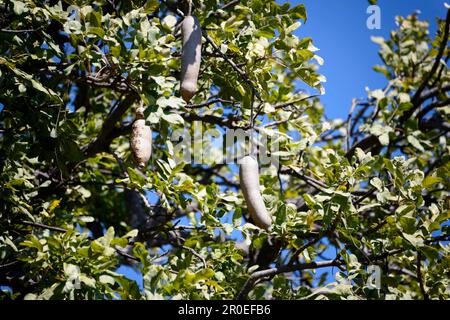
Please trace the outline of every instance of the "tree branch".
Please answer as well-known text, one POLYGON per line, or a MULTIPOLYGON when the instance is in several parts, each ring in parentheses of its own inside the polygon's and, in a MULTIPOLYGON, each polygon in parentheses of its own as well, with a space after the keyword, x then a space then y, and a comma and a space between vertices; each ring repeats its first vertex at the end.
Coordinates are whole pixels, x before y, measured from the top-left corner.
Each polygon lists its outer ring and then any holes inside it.
POLYGON ((27 225, 34 227, 37 227, 42 229, 46 229, 58 232, 66 233, 68 230, 63 228, 52 226, 50 226, 42 224, 29 221, 21 221, 22 224, 27 225))
MULTIPOLYGON (((420 98, 421 94, 428 84, 430 80, 437 70, 444 53, 447 46, 449 36, 450 26, 450 9, 448 9, 446 18, 444 30, 443 39, 440 45, 439 50, 431 70, 426 77, 414 95, 412 99, 412 103, 416 106, 420 98)), ((409 116, 405 113, 407 119, 409 116)))
MULTIPOLYGON (((272 268, 254 272, 250 276, 244 284, 242 288, 236 296, 236 300, 241 300, 246 299, 247 295, 252 289, 255 284, 261 279, 266 278, 270 278, 278 274, 309 269, 316 269, 334 266, 339 267, 347 264, 345 261, 334 259, 334 260, 314 262, 298 264, 289 264, 276 268, 272 268)), ((402 248, 400 249, 394 249, 390 251, 387 251, 381 254, 369 256, 361 261, 364 264, 372 264, 378 261, 382 261, 388 257, 396 255, 409 249, 402 248)), ((445 241, 448 239, 448 235, 447 235, 425 240, 425 243, 430 243, 438 241, 445 241)))
MULTIPOLYGON (((47 225, 39 223, 32 222, 30 221, 21 221, 22 224, 27 225, 34 227, 38 227, 38 228, 50 230, 62 233, 64 233, 68 232, 68 229, 52 226, 47 225)), ((132 260, 136 261, 140 261, 141 260, 125 252, 116 246, 114 248, 118 254, 132 260)))
POLYGON ((184 250, 188 251, 193 255, 199 259, 202 263, 205 269, 207 268, 207 264, 205 258, 195 251, 193 248, 182 245, 175 243, 171 244, 176 247, 178 247, 184 250))
POLYGON ((445 106, 450 105, 450 98, 447 99, 442 101, 437 101, 433 103, 431 103, 424 108, 417 114, 417 119, 419 120, 419 124, 420 122, 425 115, 431 111, 436 108, 439 108, 445 106))
POLYGON ((44 28, 42 27, 40 27, 36 29, 14 29, 16 30, 10 29, 0 29, 0 32, 7 33, 23 33, 32 32, 36 32, 44 28))
POLYGON ((415 111, 419 108, 422 102, 424 101, 422 95, 423 92, 428 85, 429 82, 433 76, 437 72, 439 65, 444 53, 447 46, 449 36, 450 26, 450 8, 447 12, 443 37, 442 41, 440 44, 439 50, 432 67, 430 71, 425 78, 413 96, 411 100, 413 106, 403 114, 399 120, 400 123, 403 123, 412 116, 415 111))
POLYGON ((247 74, 238 67, 226 54, 221 51, 219 47, 215 44, 214 40, 210 38, 206 31, 202 27, 202 34, 205 39, 213 48, 216 52, 218 54, 235 70, 246 84, 249 85, 252 91, 258 99, 258 100, 262 101, 262 99, 258 91, 255 86, 249 78, 247 74))
POLYGON ((379 140, 376 136, 372 135, 369 135, 355 144, 354 144, 350 150, 349 149, 345 155, 345 156, 349 161, 358 147, 361 149, 365 152, 371 151, 378 148, 381 148, 381 144, 379 140))
POLYGON ((296 104, 307 100, 313 98, 320 96, 321 95, 311 95, 306 97, 297 99, 292 101, 290 101, 283 103, 278 104, 274 106, 272 106, 276 109, 280 109, 296 104))
POLYGON ((284 174, 288 174, 296 177, 303 181, 310 186, 322 192, 322 188, 328 188, 328 186, 322 182, 314 178, 300 173, 290 167, 283 166, 280 172, 280 173, 284 174))
POLYGON ((423 277, 421 267, 422 254, 419 252, 417 252, 417 259, 416 263, 417 273, 417 277, 419 284, 420 289, 424 300, 429 300, 429 296, 426 291, 424 285, 423 277))
POLYGON ((252 288, 257 281, 263 278, 269 278, 274 276, 278 274, 290 272, 294 271, 298 271, 310 269, 316 269, 328 267, 333 266, 340 266, 346 263, 342 261, 330 260, 332 261, 323 261, 307 263, 295 265, 287 265, 277 268, 272 268, 264 270, 254 272, 245 283, 242 288, 236 296, 236 300, 242 300, 246 299, 247 295, 252 289, 252 288))
POLYGON ((118 129, 114 126, 122 117, 131 106, 136 100, 136 95, 127 95, 123 101, 121 101, 117 107, 113 109, 104 122, 102 127, 96 139, 87 146, 84 151, 87 158, 91 157, 99 153, 107 150, 110 144, 117 134, 114 132, 118 129))
POLYGON ((232 104, 235 105, 240 103, 236 101, 221 99, 222 98, 217 98, 198 104, 189 104, 185 106, 186 108, 193 109, 205 107, 218 103, 232 104))
POLYGON ((239 126, 235 124, 236 118, 224 118, 212 115, 207 114, 205 115, 201 115, 193 113, 184 113, 186 114, 182 114, 182 116, 185 120, 189 122, 198 121, 204 122, 206 123, 218 125, 222 127, 227 127, 231 129, 236 129, 240 128, 245 129, 245 127, 239 126))
POLYGON ((427 100, 436 96, 440 93, 442 92, 446 92, 450 90, 450 83, 445 83, 447 84, 444 84, 440 87, 435 87, 428 90, 423 93, 420 98, 418 103, 421 104, 427 100))

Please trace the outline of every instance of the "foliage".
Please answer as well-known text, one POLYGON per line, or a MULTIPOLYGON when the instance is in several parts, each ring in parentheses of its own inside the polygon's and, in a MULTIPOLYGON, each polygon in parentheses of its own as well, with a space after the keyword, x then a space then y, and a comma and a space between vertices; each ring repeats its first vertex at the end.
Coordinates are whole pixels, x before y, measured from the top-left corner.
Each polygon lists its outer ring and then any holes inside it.
POLYGON ((178 26, 185 8, 174 1, 84 1, 4 0, 0 2, 0 132, 0 185, 0 283, 3 287, 2 299, 227 299, 248 297, 254 299, 395 299, 450 298, 450 248, 448 244, 450 211, 449 98, 450 75, 447 69, 449 16, 439 21, 439 33, 432 39, 427 24, 415 15, 397 18, 398 26, 389 39, 373 38, 380 46, 381 65, 373 68, 387 77, 387 87, 369 91, 366 99, 354 99, 348 119, 327 121, 319 98, 306 92, 323 92, 324 77, 316 71, 322 62, 310 37, 300 39, 292 33, 308 20, 305 7, 260 0, 227 1, 193 0, 193 11, 203 27, 204 35, 199 91, 189 106, 178 96, 181 42, 178 26), (252 107, 257 111, 255 125, 279 143, 280 168, 267 170, 260 180, 266 205, 275 220, 270 233, 252 225, 239 188, 235 167, 217 162, 217 149, 205 135, 202 148, 210 150, 202 165, 189 162, 176 162, 172 133, 180 128, 194 136, 198 120, 203 130, 248 129, 252 107), (133 163, 128 140, 135 109, 142 103, 146 108, 146 120, 154 131, 152 163, 140 171, 133 163), (143 277, 142 285, 116 272, 122 264, 133 266, 143 277), (367 267, 373 265, 381 266, 381 289, 369 286, 367 267), (332 282, 327 281, 327 274, 338 270, 332 282), (329 260, 324 259, 323 254, 336 254, 329 260), (236 244, 236 234, 245 240, 236 244), (316 271, 327 266, 325 275, 316 271), (155 204, 144 198, 157 198, 155 204))

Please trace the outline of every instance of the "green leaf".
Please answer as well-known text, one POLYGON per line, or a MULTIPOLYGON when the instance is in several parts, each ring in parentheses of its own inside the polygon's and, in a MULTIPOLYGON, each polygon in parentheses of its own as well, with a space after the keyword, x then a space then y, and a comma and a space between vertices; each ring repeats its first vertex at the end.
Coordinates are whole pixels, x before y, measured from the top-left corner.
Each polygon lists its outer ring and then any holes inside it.
POLYGON ((400 217, 399 220, 403 230, 406 234, 414 234, 416 231, 416 219, 415 219, 411 217, 403 216, 405 217, 400 217))
POLYGON ((180 125, 184 124, 184 120, 179 114, 175 114, 173 113, 171 114, 163 114, 162 117, 164 120, 171 124, 180 124, 180 125))
POLYGON ((382 134, 378 137, 381 145, 386 146, 389 144, 389 133, 387 132, 382 134))
POLYGON ((415 136, 410 135, 407 137, 407 141, 417 149, 422 152, 426 151, 425 150, 422 145, 419 141, 419 140, 414 137, 415 136))
POLYGON ((96 283, 95 279, 94 279, 83 274, 80 274, 80 278, 79 276, 80 281, 89 287, 94 288, 96 287, 96 283))
POLYGON ((144 11, 147 15, 148 14, 155 12, 156 10, 159 6, 159 1, 157 0, 147 0, 145 3, 144 7, 144 11))
POLYGON ((134 229, 130 231, 123 237, 126 238, 133 238, 137 236, 139 232, 138 229, 134 229))
POLYGON ((416 234, 411 234, 403 233, 403 237, 411 243, 414 247, 418 247, 423 246, 423 239, 421 238, 416 234))
MULTIPOLYGON (((160 108, 164 109, 169 108, 178 109, 186 105, 186 102, 181 98, 173 96, 169 96, 171 97, 162 97, 157 100, 156 103, 160 108)), ((153 77, 153 79, 158 79, 155 77, 153 77)))
POLYGON ((307 15, 305 6, 302 4, 300 4, 296 6, 291 8, 289 11, 289 15, 294 19, 302 19, 305 23, 307 20, 307 15))
POLYGON ((242 209, 240 208, 236 208, 233 214, 233 226, 236 228, 240 226, 242 221, 242 209))
POLYGON ((104 249, 105 251, 105 246, 97 240, 93 240, 95 241, 92 241, 90 247, 94 252, 99 253, 103 253, 104 249))
POLYGON ((370 184, 376 188, 379 192, 382 192, 383 190, 383 184, 381 180, 378 178, 376 177, 370 180, 370 184))
POLYGON ((144 183, 146 182, 144 177, 140 174, 140 172, 135 169, 131 167, 127 167, 126 169, 131 181, 132 182, 136 184, 140 187, 141 187, 146 184, 144 183))
POLYGON ((433 185, 437 183, 441 183, 444 182, 442 178, 440 177, 429 176, 425 177, 422 183, 423 188, 428 189, 430 189, 433 185))
POLYGON ((315 206, 315 202, 313 198, 308 194, 304 193, 306 194, 303 194, 302 196, 304 199, 309 208, 314 208, 315 206))
POLYGON ((13 4, 13 9, 15 14, 20 15, 28 11, 28 9, 24 1, 19 1, 13 0, 11 1, 13 4))
POLYGON ((419 249, 426 257, 428 259, 431 261, 438 259, 440 254, 439 255, 439 250, 433 247, 425 245, 425 246, 420 247, 419 249))
MULTIPOLYGON (((275 37, 275 31, 271 26, 267 26, 265 27, 264 27, 257 29, 255 33, 255 37, 261 37, 270 38, 268 39, 275 37)), ((235 52, 240 53, 239 48, 233 45, 231 47, 229 44, 229 49, 235 52)))
POLYGON ((294 23, 287 28, 285 30, 286 34, 288 34, 296 30, 297 29, 301 26, 301 23, 297 21, 297 22, 294 23))
POLYGON ((208 268, 198 271, 195 275, 194 282, 196 282, 209 279, 213 277, 215 274, 214 270, 209 268, 208 268))
POLYGON ((100 275, 99 279, 100 283, 114 285, 115 283, 115 279, 112 277, 108 275, 100 275))
POLYGON ((0 236, 0 240, 2 240, 7 244, 16 252, 18 251, 18 249, 15 245, 10 238, 10 237, 7 236, 3 237, 0 236))
POLYGON ((29 240, 26 240, 20 243, 20 245, 28 247, 37 249, 37 250, 42 252, 43 250, 43 246, 39 240, 33 235, 28 235, 27 238, 29 240))
POLYGON ((80 274, 80 268, 76 265, 71 264, 67 263, 64 263, 63 266, 64 273, 67 278, 70 279, 74 279, 79 278, 80 274))

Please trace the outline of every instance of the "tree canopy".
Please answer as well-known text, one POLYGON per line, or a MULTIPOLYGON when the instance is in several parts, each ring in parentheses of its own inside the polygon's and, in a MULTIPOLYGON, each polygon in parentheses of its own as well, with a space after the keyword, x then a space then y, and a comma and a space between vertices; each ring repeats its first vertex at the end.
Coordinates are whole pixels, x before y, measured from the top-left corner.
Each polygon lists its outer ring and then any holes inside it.
POLYGON ((450 295, 450 166, 449 47, 450 10, 435 20, 437 35, 429 32, 429 22, 421 21, 417 14, 397 18, 398 28, 390 33, 390 39, 377 38, 381 63, 373 68, 386 77, 386 87, 368 91, 366 99, 353 99, 347 119, 326 119, 320 99, 326 79, 320 72, 321 59, 311 38, 298 38, 293 32, 308 20, 306 6, 265 0, 219 0, 167 1, 1 0, 0 13, 0 299, 429 299, 448 299, 450 295), (219 160, 224 147, 211 142, 211 136, 198 134, 199 130, 224 134, 229 130, 252 130, 269 137, 278 149, 269 154, 277 160, 276 166, 268 166, 259 180, 265 205, 274 220, 269 231, 255 226, 242 194, 236 165, 219 160), (189 11, 199 19, 202 37, 201 65, 196 95, 187 104, 180 96, 180 74, 182 43, 180 24, 189 11), (145 122, 153 131, 152 160, 141 169, 134 163, 129 139, 137 107, 144 107, 145 122), (178 158, 180 140, 173 134, 181 130, 196 141, 183 144, 193 156, 203 149, 201 163, 178 158), (141 284, 116 271, 120 265, 129 265, 144 277, 141 284), (377 266, 380 286, 371 285, 372 267, 377 266))

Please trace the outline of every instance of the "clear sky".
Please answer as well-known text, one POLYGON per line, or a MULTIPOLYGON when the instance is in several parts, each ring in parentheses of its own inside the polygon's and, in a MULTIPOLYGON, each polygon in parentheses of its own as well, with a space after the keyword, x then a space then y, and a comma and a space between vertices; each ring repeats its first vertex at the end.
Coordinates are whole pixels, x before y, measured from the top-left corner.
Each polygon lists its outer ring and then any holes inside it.
POLYGON ((443 0, 379 0, 378 4, 381 10, 381 30, 369 30, 366 25, 367 18, 371 15, 366 13, 369 4, 367 0, 302 0, 284 1, 289 2, 293 5, 303 3, 306 7, 308 15, 308 22, 296 30, 295 34, 301 38, 312 37, 315 46, 321 50, 316 53, 325 60, 325 64, 318 70, 327 77, 326 93, 322 98, 327 116, 331 118, 345 118, 350 107, 352 98, 366 97, 365 87, 367 86, 371 89, 382 88, 386 83, 384 76, 373 71, 372 66, 382 63, 378 56, 378 46, 370 40, 371 36, 382 36, 388 39, 390 31, 396 28, 395 21, 395 16, 399 15, 406 16, 417 10, 421 12, 419 19, 430 21, 430 29, 433 36, 436 31, 435 17, 445 18, 446 11, 443 0))

